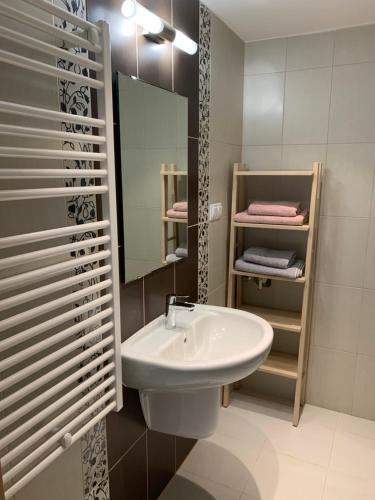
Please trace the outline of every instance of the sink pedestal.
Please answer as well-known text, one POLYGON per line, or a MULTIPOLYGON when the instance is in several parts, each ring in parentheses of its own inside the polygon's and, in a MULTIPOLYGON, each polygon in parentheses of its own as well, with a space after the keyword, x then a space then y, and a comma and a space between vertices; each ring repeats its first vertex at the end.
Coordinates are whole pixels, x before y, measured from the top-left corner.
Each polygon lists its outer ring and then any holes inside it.
POLYGON ((144 416, 147 424, 150 429, 161 432, 189 438, 199 439, 208 437, 213 434, 216 428, 221 402, 221 387, 214 387, 203 389, 182 389, 178 391, 174 391, 140 390, 139 393, 144 416))

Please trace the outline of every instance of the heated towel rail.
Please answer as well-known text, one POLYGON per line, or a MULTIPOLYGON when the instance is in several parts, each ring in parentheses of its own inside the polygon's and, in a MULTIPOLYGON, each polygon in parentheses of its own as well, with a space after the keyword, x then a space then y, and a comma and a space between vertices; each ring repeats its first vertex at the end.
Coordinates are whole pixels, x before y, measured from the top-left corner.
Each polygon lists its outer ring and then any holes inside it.
POLYGON ((104 22, 93 24, 45 0, 19 0, 18 6, 24 2, 26 9, 16 8, 0 1, 0 47, 8 46, 18 48, 14 51, 0 49, 0 61, 4 67, 15 67, 34 76, 52 77, 56 82, 65 80, 95 91, 97 96, 98 117, 93 117, 0 100, 0 187, 0 204, 31 203, 35 200, 93 196, 101 200, 101 217, 87 223, 45 228, 32 232, 7 234, 0 237, 0 358, 0 465, 6 500, 12 496, 112 410, 118 410, 122 407, 118 265, 114 160, 113 151, 112 84, 108 25, 104 22), (65 160, 92 162, 93 169, 63 168, 65 160), (17 145, 32 140, 43 141, 46 147, 22 147, 17 145), (64 20, 73 29, 63 29, 45 18, 64 20), (63 148, 64 143, 93 145, 88 148, 63 148), (58 59, 72 63, 67 70, 56 64, 58 59), (66 131, 66 124, 72 124, 80 133, 66 131), (38 126, 29 126, 31 118, 36 118, 38 126), (71 182, 62 183, 61 179, 78 180, 77 185, 71 182), (85 178, 94 181, 86 183, 79 182, 85 178), (30 49, 37 56, 30 58, 30 49), (23 49, 27 51, 27 57, 21 54, 23 49), (46 58, 54 63, 45 63, 46 58))

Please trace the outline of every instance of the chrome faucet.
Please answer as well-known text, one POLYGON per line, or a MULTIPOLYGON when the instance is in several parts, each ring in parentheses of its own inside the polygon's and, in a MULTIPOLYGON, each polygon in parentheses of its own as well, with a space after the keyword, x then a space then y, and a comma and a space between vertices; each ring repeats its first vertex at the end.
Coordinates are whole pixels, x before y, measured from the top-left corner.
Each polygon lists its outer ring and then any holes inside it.
POLYGON ((166 317, 165 322, 165 328, 170 330, 176 328, 176 310, 184 310, 193 311, 195 306, 193 303, 185 302, 183 300, 188 298, 188 296, 178 296, 174 294, 169 294, 166 296, 165 317, 166 317))

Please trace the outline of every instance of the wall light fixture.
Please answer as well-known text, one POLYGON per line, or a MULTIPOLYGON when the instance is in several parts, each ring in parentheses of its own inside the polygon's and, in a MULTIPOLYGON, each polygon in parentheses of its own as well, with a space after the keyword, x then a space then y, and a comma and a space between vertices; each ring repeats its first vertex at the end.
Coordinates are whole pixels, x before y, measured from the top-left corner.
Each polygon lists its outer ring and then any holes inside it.
POLYGON ((137 24, 145 30, 144 35, 150 40, 159 44, 168 41, 181 50, 193 56, 198 50, 198 44, 182 32, 174 28, 168 23, 144 7, 135 0, 125 0, 122 5, 121 11, 123 16, 127 19, 137 24))

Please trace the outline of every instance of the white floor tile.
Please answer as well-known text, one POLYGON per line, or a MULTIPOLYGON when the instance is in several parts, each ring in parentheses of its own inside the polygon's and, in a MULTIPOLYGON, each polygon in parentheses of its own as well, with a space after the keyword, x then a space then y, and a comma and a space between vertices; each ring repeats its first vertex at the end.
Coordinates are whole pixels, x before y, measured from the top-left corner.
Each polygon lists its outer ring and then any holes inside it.
POLYGON ((292 457, 267 450, 264 449, 252 472, 252 476, 248 482, 245 491, 252 497, 262 500, 317 500, 322 498, 324 488, 326 473, 325 468, 298 460, 292 457))
MULTIPOLYGON (((335 430, 337 425, 337 413, 329 410, 309 405, 305 406, 299 426, 296 428, 291 425, 291 413, 288 407, 270 402, 266 403, 252 399, 245 395, 236 395, 231 406, 227 410, 242 418, 236 422, 249 421, 253 430, 257 429, 258 435, 263 435, 265 439, 265 447, 317 465, 328 466, 330 456, 333 444, 335 430)), ((230 426, 230 417, 227 417, 226 429, 230 426)))
MULTIPOLYGON (((265 439, 254 433, 249 432, 245 434, 242 440, 228 437, 220 434, 216 434, 207 440, 208 442, 218 446, 224 450, 226 450, 239 460, 249 471, 251 470, 259 456, 265 444, 265 439)), ((251 423, 249 423, 249 427, 251 427, 251 423)))
POLYGON ((367 480, 351 476, 347 474, 331 471, 329 471, 327 477, 324 495, 323 496, 323 500, 373 500, 375 497, 375 479, 367 480))
POLYGON ((159 500, 345 500, 375 500, 375 422, 339 413, 306 404, 298 427, 294 428, 291 423, 291 410, 286 406, 277 403, 254 399, 245 394, 236 393, 229 408, 221 410, 217 432, 210 438, 199 442, 185 461, 178 474, 159 500))
POLYGON ((241 494, 238 491, 230 489, 224 486, 204 478, 187 473, 179 472, 172 480, 159 498, 159 500, 239 500, 241 494))
POLYGON ((181 471, 191 473, 205 478, 241 492, 243 491, 249 476, 249 471, 246 465, 236 456, 230 451, 212 442, 206 440, 202 440, 195 446, 181 467, 181 471))
POLYGON ((368 420, 363 418, 359 418, 351 415, 339 414, 338 417, 338 431, 341 431, 358 435, 370 438, 375 439, 375 421, 368 420))
MULTIPOLYGON (((370 479, 374 477, 375 469, 375 440, 352 434, 338 431, 336 434, 330 464, 330 469, 339 472, 345 473, 365 479, 370 479)), ((374 496, 375 499, 375 491, 374 496)))

